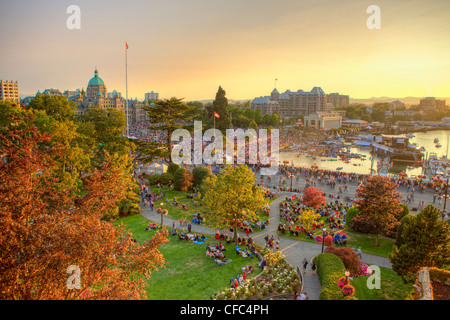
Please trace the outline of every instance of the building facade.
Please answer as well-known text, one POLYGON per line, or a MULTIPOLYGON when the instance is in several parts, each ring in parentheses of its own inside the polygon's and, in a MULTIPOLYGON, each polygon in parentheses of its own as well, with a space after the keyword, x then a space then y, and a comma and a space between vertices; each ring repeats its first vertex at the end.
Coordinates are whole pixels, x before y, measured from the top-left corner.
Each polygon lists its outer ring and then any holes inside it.
MULTIPOLYGON (((116 109, 127 113, 127 108, 126 99, 122 98, 121 94, 115 90, 111 93, 108 93, 105 83, 99 76, 98 70, 96 68, 94 72, 94 77, 89 80, 86 91, 78 89, 74 91, 65 90, 63 94, 58 89, 47 89, 42 92, 38 91, 36 95, 49 95, 53 96, 57 95, 64 96, 69 100, 73 102, 76 108, 76 114, 82 114, 90 108, 95 107, 103 109, 116 109)), ((148 120, 146 112, 141 108, 149 103, 146 100, 142 102, 135 99, 133 100, 128 100, 128 122, 131 124, 142 121, 148 120)))
POLYGON ((326 95, 327 99, 327 102, 333 105, 334 107, 334 108, 343 106, 348 105, 350 104, 349 97, 348 95, 341 95, 338 93, 331 93, 326 95))
POLYGON ((342 121, 342 117, 338 113, 332 112, 315 112, 304 117, 304 127, 312 127, 315 129, 325 130, 336 129, 340 129, 342 121))
POLYGON ((159 93, 152 91, 151 92, 145 93, 145 100, 153 100, 158 101, 159 99, 159 93))
POLYGON ((0 101, 10 101, 18 104, 20 103, 18 82, 16 81, 0 80, 0 101))
POLYGON ((427 97, 425 98, 420 100, 420 104, 419 105, 421 110, 427 112, 440 110, 444 110, 445 108, 446 101, 444 100, 439 100, 434 97, 427 97))
POLYGON ((299 90, 295 92, 288 90, 281 94, 280 94, 276 88, 272 91, 270 96, 258 97, 252 100, 251 106, 254 111, 261 108, 261 115, 277 112, 281 117, 288 118, 293 118, 302 115, 308 115, 315 112, 325 111, 327 99, 323 90, 319 87, 315 87, 310 91, 299 90))

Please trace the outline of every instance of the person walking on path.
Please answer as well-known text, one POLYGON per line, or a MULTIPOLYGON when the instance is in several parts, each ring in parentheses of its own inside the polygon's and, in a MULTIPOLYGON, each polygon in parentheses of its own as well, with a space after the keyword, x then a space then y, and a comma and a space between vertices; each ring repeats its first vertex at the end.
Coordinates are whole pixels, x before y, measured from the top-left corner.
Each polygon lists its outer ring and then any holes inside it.
POLYGON ((306 274, 306 270, 307 268, 308 262, 306 258, 305 257, 302 263, 303 265, 303 273, 306 274))
POLYGON ((190 222, 188 225, 188 232, 191 233, 191 230, 192 226, 190 222))
POLYGON ((315 258, 312 258, 311 263, 311 268, 312 276, 315 276, 316 265, 314 259, 315 258))

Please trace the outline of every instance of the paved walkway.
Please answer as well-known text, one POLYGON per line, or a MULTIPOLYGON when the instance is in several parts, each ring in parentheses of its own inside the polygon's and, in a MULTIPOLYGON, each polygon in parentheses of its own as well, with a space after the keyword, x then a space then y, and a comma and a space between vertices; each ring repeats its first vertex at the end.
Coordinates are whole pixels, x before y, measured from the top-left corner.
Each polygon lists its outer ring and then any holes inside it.
MULTIPOLYGON (((321 288, 320 282, 317 275, 312 276, 310 267, 312 258, 321 253, 321 245, 314 243, 307 242, 286 238, 280 236, 280 250, 286 256, 286 260, 294 267, 298 266, 302 271, 302 262, 305 257, 309 262, 306 273, 304 276, 304 292, 306 292, 310 300, 318 300, 321 288)), ((277 228, 280 221, 279 208, 279 204, 284 200, 286 196, 290 196, 294 193, 286 193, 280 193, 279 197, 272 202, 270 208, 270 215, 269 226, 264 230, 252 233, 251 236, 254 241, 260 245, 265 246, 264 236, 268 235, 273 235, 276 240, 277 236, 277 228)), ((375 265, 388 268, 392 268, 387 258, 366 254, 362 254, 362 261, 370 265, 375 265)), ((156 210, 152 211, 148 208, 141 206, 142 210, 142 215, 146 218, 154 222, 160 223, 161 219, 160 215, 156 214, 156 210)), ((192 232, 203 234, 215 234, 217 230, 210 229, 202 225, 192 224, 192 232)), ((163 222, 165 226, 172 227, 174 220, 164 216, 163 222)), ((175 221, 176 228, 179 228, 179 221, 175 221)), ((238 232, 242 236, 246 234, 238 232)))

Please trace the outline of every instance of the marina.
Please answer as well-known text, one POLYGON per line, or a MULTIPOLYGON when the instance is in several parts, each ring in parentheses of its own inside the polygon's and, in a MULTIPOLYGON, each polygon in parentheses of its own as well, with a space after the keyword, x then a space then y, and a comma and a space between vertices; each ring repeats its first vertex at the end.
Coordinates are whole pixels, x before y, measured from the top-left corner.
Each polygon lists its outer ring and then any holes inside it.
POLYGON ((426 175, 432 176, 443 175, 447 167, 450 168, 450 161, 447 160, 450 131, 441 130, 426 133, 418 132, 405 138, 400 144, 401 148, 395 142, 393 146, 386 146, 382 142, 402 137, 383 135, 375 136, 359 134, 352 137, 341 138, 325 141, 321 144, 315 142, 310 144, 306 142, 303 146, 295 145, 294 149, 288 148, 280 152, 280 161, 299 167, 311 168, 316 167, 320 169, 362 174, 367 174, 371 172, 389 175, 405 175, 415 177, 426 175), (437 143, 441 143, 441 147, 437 147, 437 143), (371 145, 376 145, 373 151, 371 145))

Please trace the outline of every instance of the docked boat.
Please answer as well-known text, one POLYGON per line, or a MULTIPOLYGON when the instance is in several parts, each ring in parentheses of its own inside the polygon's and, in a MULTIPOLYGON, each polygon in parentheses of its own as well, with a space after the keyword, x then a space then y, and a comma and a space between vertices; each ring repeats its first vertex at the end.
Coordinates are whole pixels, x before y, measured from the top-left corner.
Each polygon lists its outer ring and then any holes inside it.
POLYGON ((442 147, 442 145, 438 143, 434 146, 438 148, 442 147))
POLYGON ((409 138, 413 138, 416 136, 413 134, 406 134, 405 136, 409 138))

